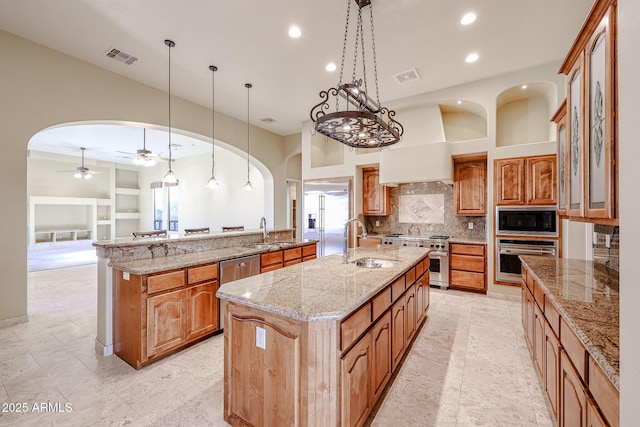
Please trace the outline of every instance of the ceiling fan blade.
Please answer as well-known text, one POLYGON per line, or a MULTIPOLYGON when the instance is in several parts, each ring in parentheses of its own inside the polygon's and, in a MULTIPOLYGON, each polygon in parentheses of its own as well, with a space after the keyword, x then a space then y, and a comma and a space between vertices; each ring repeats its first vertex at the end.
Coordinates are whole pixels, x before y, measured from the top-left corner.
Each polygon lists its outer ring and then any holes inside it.
POLYGON ((134 156, 138 154, 136 153, 135 153, 120 151, 116 150, 117 153, 120 153, 130 155, 134 155, 134 156))

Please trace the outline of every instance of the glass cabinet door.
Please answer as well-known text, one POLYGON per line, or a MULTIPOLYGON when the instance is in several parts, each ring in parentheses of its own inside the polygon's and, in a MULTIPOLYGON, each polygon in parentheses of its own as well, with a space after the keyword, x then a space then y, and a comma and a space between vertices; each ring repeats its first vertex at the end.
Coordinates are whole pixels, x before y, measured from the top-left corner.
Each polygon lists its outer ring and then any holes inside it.
POLYGON ((584 140, 583 107, 583 65, 584 57, 582 53, 569 74, 569 87, 567 111, 567 118, 569 130, 569 136, 568 147, 569 153, 568 198, 567 215, 572 216, 583 216, 583 196, 582 189, 583 177, 582 156, 584 140))

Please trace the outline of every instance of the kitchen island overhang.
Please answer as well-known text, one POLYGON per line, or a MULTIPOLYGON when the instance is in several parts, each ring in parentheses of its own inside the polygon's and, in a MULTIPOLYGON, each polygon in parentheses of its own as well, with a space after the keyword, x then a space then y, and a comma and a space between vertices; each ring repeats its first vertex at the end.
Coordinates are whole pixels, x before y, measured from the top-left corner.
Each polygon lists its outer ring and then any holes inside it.
POLYGON ((224 343, 225 351, 225 420, 233 425, 341 425, 364 422, 405 352, 423 321, 428 304, 428 249, 407 247, 391 248, 379 246, 351 249, 350 263, 342 264, 341 255, 334 255, 226 284, 218 290, 217 296, 226 302, 223 312, 225 319, 224 343), (361 268, 352 262, 362 258, 374 258, 398 261, 397 265, 383 268, 361 268))

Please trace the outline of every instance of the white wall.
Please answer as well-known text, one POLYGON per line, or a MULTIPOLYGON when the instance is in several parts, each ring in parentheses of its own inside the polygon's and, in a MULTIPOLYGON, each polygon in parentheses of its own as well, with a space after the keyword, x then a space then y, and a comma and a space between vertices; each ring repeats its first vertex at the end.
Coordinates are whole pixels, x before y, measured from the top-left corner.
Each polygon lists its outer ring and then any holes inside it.
POLYGON ((638 198, 638 184, 640 180, 640 168, 637 163, 640 158, 640 146, 638 139, 640 128, 638 101, 640 97, 640 83, 637 76, 640 68, 640 56, 638 56, 638 42, 640 38, 640 2, 629 0, 619 0, 618 61, 619 162, 620 249, 620 344, 621 388, 621 426, 637 425, 640 418, 640 337, 638 326, 640 322, 640 287, 638 283, 640 276, 640 262, 638 262, 638 242, 640 242, 640 223, 637 218, 640 211, 640 198, 638 198))

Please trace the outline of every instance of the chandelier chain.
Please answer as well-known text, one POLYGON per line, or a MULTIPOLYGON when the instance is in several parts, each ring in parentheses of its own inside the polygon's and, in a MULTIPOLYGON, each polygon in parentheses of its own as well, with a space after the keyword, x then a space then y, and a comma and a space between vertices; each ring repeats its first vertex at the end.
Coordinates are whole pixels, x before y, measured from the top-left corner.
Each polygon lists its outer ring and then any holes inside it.
MULTIPOLYGON (((348 34, 349 22, 350 12, 351 0, 348 0, 347 5, 348 3, 344 36, 343 45, 341 64, 339 86, 343 84, 343 76, 344 68, 346 53, 348 38, 348 34)), ((340 110, 339 109, 339 99, 336 94, 336 111, 340 110)))
POLYGON ((212 66, 210 68, 212 72, 212 177, 216 176, 215 175, 215 117, 215 73, 218 67, 212 66))
POLYGON ((377 68, 376 46, 375 45, 374 23, 373 18, 373 9, 371 4, 369 8, 370 14, 371 36, 372 44, 373 64, 374 70, 374 74, 376 93, 376 99, 378 104, 380 105, 379 88, 377 68))
POLYGON ((368 92, 367 78, 366 63, 366 55, 364 37, 364 29, 362 17, 362 10, 360 7, 358 16, 359 28, 359 34, 361 43, 362 55, 362 66, 364 89, 365 93, 368 92))
POLYGON ((352 78, 352 82, 356 82, 356 73, 358 54, 361 29, 362 24, 361 19, 361 9, 358 9, 358 20, 356 25, 355 44, 353 56, 352 78))

